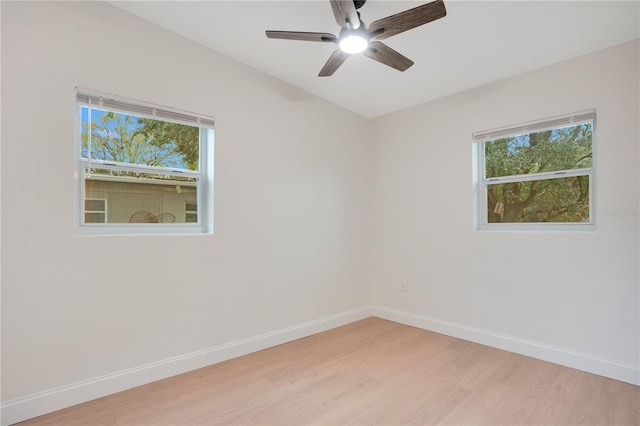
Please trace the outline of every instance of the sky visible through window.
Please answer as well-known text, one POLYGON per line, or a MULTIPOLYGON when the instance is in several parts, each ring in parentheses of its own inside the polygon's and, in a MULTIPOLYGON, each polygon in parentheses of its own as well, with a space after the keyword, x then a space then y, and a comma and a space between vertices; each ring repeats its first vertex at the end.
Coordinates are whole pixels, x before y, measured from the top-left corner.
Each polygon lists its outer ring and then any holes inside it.
POLYGON ((553 129, 549 131, 518 135, 486 142, 485 147, 486 173, 485 177, 489 178, 503 176, 528 174, 585 168, 593 166, 592 150, 592 122, 553 129))
POLYGON ((92 108, 82 107, 81 112, 82 139, 81 154, 83 158, 88 158, 89 139, 88 135, 89 121, 89 111, 91 111, 91 159, 149 166, 166 167, 179 169, 198 170, 199 160, 199 128, 185 125, 92 108))

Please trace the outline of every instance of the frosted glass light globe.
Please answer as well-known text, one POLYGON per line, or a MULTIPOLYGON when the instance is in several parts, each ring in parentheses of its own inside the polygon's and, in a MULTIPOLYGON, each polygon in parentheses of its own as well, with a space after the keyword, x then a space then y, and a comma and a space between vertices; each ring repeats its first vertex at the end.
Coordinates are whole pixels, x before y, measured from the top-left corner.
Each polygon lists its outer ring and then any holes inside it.
POLYGON ((360 36, 351 34, 339 41, 339 46, 342 51, 352 54, 359 53, 363 52, 368 46, 368 41, 364 38, 360 36))

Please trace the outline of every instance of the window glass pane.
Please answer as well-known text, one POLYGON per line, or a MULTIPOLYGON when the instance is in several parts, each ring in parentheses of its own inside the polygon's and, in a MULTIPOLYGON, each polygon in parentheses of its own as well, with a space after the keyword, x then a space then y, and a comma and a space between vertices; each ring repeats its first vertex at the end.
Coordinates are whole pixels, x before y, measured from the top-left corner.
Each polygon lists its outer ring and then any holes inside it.
MULTIPOLYGON (((106 161, 132 164, 193 170, 199 170, 199 128, 191 126, 146 118, 92 108, 91 113, 91 158, 106 161)), ((89 108, 81 107, 81 158, 89 158, 89 108)))
POLYGON ((105 210, 105 200, 87 199, 85 201, 85 210, 87 211, 100 212, 104 212, 105 210))
POLYGON ((552 130, 515 136, 484 142, 485 168, 485 177, 489 178, 577 169, 593 167, 592 150, 592 123, 587 123, 552 130))
POLYGON ((527 223, 556 222, 565 223, 569 222, 580 223, 589 222, 589 175, 571 177, 496 184, 487 185, 487 210, 488 223, 527 223))
MULTIPOLYGON (((127 172, 104 169, 92 169, 91 174, 85 173, 85 206, 94 198, 106 200, 108 208, 107 223, 186 223, 190 221, 185 212, 185 203, 195 204, 197 200, 197 178, 168 176, 153 173, 127 172)), ((89 213, 85 213, 85 223, 101 223, 87 220, 89 213)))
POLYGON ((105 218, 106 220, 106 216, 105 213, 85 213, 85 223, 106 223, 105 218))

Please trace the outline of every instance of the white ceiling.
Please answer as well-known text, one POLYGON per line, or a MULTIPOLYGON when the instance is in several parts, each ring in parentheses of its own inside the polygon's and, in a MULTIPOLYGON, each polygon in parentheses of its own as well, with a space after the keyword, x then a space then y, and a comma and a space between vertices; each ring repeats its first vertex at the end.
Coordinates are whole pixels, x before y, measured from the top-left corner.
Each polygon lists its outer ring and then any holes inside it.
MULTIPOLYGON (((372 118, 531 70, 640 37, 640 1, 470 1, 445 0, 447 17, 384 40, 386 44, 414 61, 415 65, 402 73, 360 55, 352 55, 332 77, 317 78, 318 73, 334 49, 335 44, 269 39, 265 35, 265 30, 330 32, 337 35, 339 31, 328 0, 316 1, 116 1, 110 2, 121 8, 366 117, 372 118)), ((365 24, 398 12, 427 3, 427 1, 369 0, 359 11, 365 24)))

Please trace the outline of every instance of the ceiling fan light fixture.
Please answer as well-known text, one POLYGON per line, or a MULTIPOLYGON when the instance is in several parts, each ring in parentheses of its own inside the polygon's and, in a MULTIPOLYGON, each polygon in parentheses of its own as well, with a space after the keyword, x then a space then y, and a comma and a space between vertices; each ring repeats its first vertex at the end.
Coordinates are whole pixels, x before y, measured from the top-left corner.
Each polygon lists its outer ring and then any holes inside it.
POLYGON ((342 51, 346 53, 353 54, 360 53, 366 50, 368 46, 368 40, 360 35, 354 34, 350 34, 340 40, 339 46, 342 51))
POLYGON ((428 3, 376 20, 369 25, 368 29, 360 18, 360 12, 356 11, 368 0, 329 0, 336 22, 340 27, 340 32, 338 38, 334 34, 318 32, 284 31, 266 31, 266 36, 270 38, 333 43, 339 44, 318 74, 319 78, 331 76, 352 54, 362 53, 367 57, 399 71, 405 71, 415 63, 380 41, 381 40, 412 29, 446 16, 446 9, 444 5, 444 0, 434 0, 428 3))

